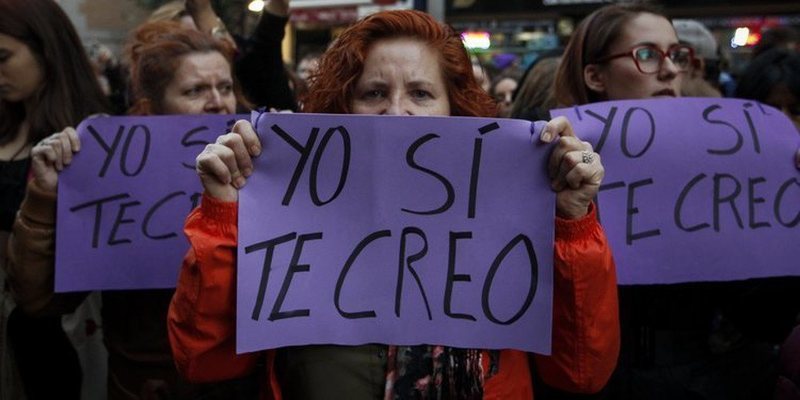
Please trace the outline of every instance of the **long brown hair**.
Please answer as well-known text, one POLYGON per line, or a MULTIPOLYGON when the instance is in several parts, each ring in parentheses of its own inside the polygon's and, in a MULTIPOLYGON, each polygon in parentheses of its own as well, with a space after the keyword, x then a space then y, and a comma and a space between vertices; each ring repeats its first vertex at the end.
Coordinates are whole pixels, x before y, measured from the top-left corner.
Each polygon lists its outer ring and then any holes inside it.
POLYGON ((655 7, 642 4, 629 4, 625 5, 609 5, 598 9, 582 20, 570 38, 556 76, 555 85, 555 93, 558 106, 570 106, 590 103, 601 100, 597 93, 590 91, 586 85, 584 77, 584 68, 600 59, 608 53, 611 47, 621 36, 627 22, 643 13, 648 13, 668 18, 655 7))
POLYGON ((511 118, 540 119, 547 119, 549 110, 555 107, 554 88, 555 75, 561 60, 561 56, 553 56, 540 59, 528 70, 515 95, 510 115, 511 118))
POLYGON ((0 145, 16 139, 22 121, 27 121, 29 128, 28 142, 33 143, 68 126, 74 126, 91 114, 106 112, 109 108, 95 76, 91 65, 77 34, 68 17, 53 0, 0 0, 0 33, 13 37, 26 45, 40 64, 44 77, 41 87, 34 95, 33 107, 26 112, 22 102, 13 103, 0 100, 0 145))
MULTIPOLYGON (((125 56, 130 66, 130 81, 132 93, 132 105, 128 113, 134 115, 161 114, 165 89, 173 79, 183 56, 193 53, 219 52, 231 67, 231 74, 233 74, 232 57, 232 50, 221 42, 201 32, 181 26, 179 22, 165 21, 143 23, 133 32, 125 48, 125 56)), ((241 104, 241 100, 236 89, 237 101, 241 104)))
POLYGON ((481 89, 472 72, 472 65, 459 35, 451 28, 441 24, 428 14, 412 10, 396 10, 376 13, 361 20, 344 31, 321 57, 317 73, 311 76, 309 90, 302 100, 304 112, 333 113, 350 113, 350 102, 353 96, 355 84, 363 71, 364 63, 371 46, 378 40, 389 38, 405 37, 420 40, 432 48, 439 56, 439 60, 448 93, 451 111, 451 115, 492 117, 497 115, 497 105, 491 96, 481 89))

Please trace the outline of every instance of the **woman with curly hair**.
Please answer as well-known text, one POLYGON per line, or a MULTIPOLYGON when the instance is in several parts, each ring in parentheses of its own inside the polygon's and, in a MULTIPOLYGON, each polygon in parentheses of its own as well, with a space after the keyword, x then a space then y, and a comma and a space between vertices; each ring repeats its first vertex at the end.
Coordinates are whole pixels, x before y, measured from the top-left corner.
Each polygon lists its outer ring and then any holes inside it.
MULTIPOLYGON (((214 381, 242 376, 260 365, 266 365, 264 398, 313 399, 531 399, 534 393, 527 353, 515 350, 492 351, 435 346, 400 346, 377 344, 354 346, 326 345, 292 347, 241 355, 235 355, 235 266, 238 192, 252 171, 252 158, 260 154, 261 144, 248 121, 238 121, 232 132, 222 136, 198 156, 196 167, 205 190, 201 205, 188 217, 185 229, 192 247, 184 263, 168 317, 171 342, 179 369, 190 381, 214 381)), ((361 20, 341 34, 323 56, 303 105, 306 112, 348 114, 497 117, 497 104, 477 83, 466 51, 458 35, 423 12, 407 11, 383 11, 361 20)), ((614 367, 618 346, 618 332, 614 263, 591 201, 604 174, 600 159, 573 168, 590 149, 574 136, 568 122, 562 118, 547 123, 548 140, 561 136, 550 162, 576 174, 569 191, 564 177, 552 176, 557 198, 554 298, 553 356, 533 356, 539 375, 548 383, 573 392, 591 392, 601 389, 614 367)))

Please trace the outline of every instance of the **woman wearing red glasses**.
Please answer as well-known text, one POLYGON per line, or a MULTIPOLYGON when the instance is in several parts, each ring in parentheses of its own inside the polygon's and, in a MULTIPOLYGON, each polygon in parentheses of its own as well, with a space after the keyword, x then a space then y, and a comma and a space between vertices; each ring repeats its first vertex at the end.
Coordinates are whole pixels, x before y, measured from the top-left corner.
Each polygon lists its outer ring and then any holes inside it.
POLYGON ((565 50, 565 54, 556 79, 556 96, 560 105, 569 106, 606 100, 639 99, 665 96, 678 97, 682 75, 692 67, 693 51, 690 46, 679 44, 674 28, 667 18, 647 6, 608 6, 595 11, 578 26, 565 50))
MULTIPOLYGON (((770 399, 775 386, 776 346, 789 331, 794 314, 778 304, 785 302, 793 283, 782 277, 780 281, 756 280, 736 282, 625 286, 619 286, 621 349, 617 368, 604 392, 604 399, 770 399)), ((593 12, 578 26, 566 48, 555 82, 555 96, 560 106, 572 106, 608 100, 640 99, 679 96, 682 81, 691 67, 694 55, 690 47, 680 44, 670 20, 655 9, 640 5, 610 5, 593 12)))

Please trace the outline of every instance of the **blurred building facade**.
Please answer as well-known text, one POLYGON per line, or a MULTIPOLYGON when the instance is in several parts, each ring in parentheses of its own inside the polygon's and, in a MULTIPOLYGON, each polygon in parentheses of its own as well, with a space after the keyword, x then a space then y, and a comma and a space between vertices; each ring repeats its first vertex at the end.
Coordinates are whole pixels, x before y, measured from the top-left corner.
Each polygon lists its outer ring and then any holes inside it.
MULTIPOLYGON (((578 22, 596 8, 619 0, 291 0, 292 11, 284 45, 284 58, 290 64, 307 53, 321 51, 349 24, 366 15, 385 9, 418 9, 431 12, 463 33, 476 58, 491 70, 500 70, 511 65, 523 68, 535 60, 539 54, 562 47, 578 22)), ((662 0, 651 2, 661 6, 670 17, 697 19, 710 29, 720 45, 720 52, 734 74, 745 66, 753 46, 765 30, 784 25, 800 30, 800 0, 662 0)), ((72 19, 85 44, 103 43, 118 54, 129 32, 146 18, 151 10, 167 0, 57 0, 72 19)), ((250 0, 212 0, 233 33, 247 35, 257 22, 260 14, 247 9, 250 0)))
MULTIPOLYGON (((537 54, 561 47, 580 20, 597 8, 610 3, 620 3, 624 1, 604 0, 446 0, 446 20, 458 30, 477 38, 489 37, 488 46, 486 40, 478 41, 473 51, 490 67, 503 66, 511 56, 515 56, 522 68, 537 58, 537 54)), ((695 19, 706 25, 712 32, 720 45, 721 56, 729 63, 730 70, 735 73, 744 68, 749 59, 752 47, 757 44, 762 32, 777 27, 790 27, 800 30, 800 0, 662 0, 647 2, 660 7, 669 17, 695 19)))

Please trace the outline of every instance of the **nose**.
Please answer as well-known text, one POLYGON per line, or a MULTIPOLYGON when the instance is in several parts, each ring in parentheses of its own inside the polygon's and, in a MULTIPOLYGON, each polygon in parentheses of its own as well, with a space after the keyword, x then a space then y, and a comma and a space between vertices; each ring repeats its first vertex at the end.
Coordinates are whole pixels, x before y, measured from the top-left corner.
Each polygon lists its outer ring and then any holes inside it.
POLYGON ((212 88, 209 93, 209 97, 207 100, 205 107, 205 113, 222 113, 224 110, 224 104, 222 100, 222 96, 220 92, 216 88, 212 88))
POLYGON ((659 79, 664 80, 670 80, 675 78, 680 71, 673 61, 668 57, 664 57, 658 74, 659 79))
POLYGON ((388 103, 385 110, 383 114, 386 115, 411 115, 407 108, 404 100, 401 94, 393 94, 386 99, 388 103))

